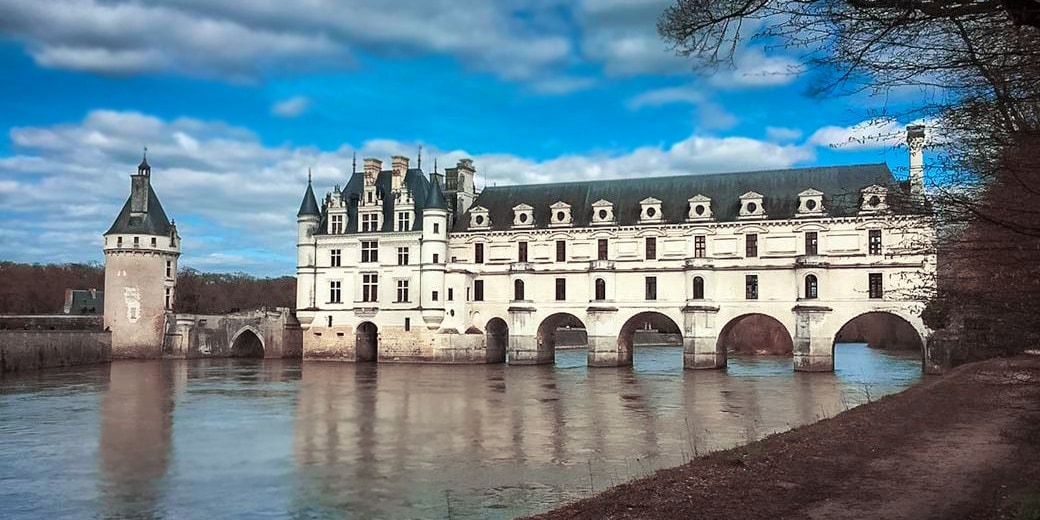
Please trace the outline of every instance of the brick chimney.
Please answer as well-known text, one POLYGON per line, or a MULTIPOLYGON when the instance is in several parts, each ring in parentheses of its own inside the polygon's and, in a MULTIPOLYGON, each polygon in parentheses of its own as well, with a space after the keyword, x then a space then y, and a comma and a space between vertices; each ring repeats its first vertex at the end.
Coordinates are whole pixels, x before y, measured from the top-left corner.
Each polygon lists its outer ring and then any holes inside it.
POLYGON ((922 125, 911 125, 907 127, 907 143, 909 151, 909 179, 911 195, 919 197, 924 195, 923 164, 923 151, 925 140, 925 127, 922 125))
POLYGON ((392 189, 396 190, 400 189, 405 175, 409 167, 409 158, 401 155, 394 155, 391 159, 393 177, 392 180, 392 189))
POLYGON ((365 158, 363 168, 364 172, 365 184, 369 186, 374 185, 376 179, 382 169, 382 161, 375 158, 365 158))

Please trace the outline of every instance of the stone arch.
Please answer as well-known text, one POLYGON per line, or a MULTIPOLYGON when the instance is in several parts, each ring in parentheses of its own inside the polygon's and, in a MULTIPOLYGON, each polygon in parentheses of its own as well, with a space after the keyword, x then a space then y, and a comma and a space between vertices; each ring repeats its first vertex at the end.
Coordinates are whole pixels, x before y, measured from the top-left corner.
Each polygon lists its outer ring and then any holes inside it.
POLYGON ((617 342, 619 358, 626 360, 629 365, 633 357, 635 338, 636 332, 641 329, 646 330, 653 330, 660 334, 676 335, 680 338, 678 346, 681 346, 682 331, 680 325, 672 318, 662 313, 654 311, 646 311, 634 315, 623 324, 618 334, 617 342))
POLYGON ((557 330, 562 327, 579 328, 585 331, 586 327, 585 322, 575 315, 565 312, 559 312, 550 315, 543 319, 539 325, 535 336, 537 348, 540 353, 540 357, 545 357, 549 359, 554 359, 557 340, 557 330))
POLYGON ((880 349, 901 350, 915 350, 924 353, 925 336, 911 321, 894 312, 876 310, 862 313, 847 320, 834 334, 834 345, 841 343, 866 343, 871 347, 880 349))
POLYGON ((506 362, 506 353, 509 341, 509 329, 508 324, 504 319, 497 317, 493 317, 487 323, 485 327, 485 335, 487 358, 488 363, 501 363, 506 362))
POLYGON ((230 357, 251 358, 263 358, 265 349, 263 342, 263 336, 253 326, 247 326, 240 329, 234 336, 231 342, 230 357))
POLYGON ((717 349, 723 352, 732 351, 738 353, 745 353, 788 356, 793 354, 793 339, 788 329, 781 320, 762 313, 748 313, 733 318, 722 328, 717 340, 717 349))
POLYGON ((355 347, 355 362, 374 362, 378 360, 378 327, 373 323, 369 321, 361 322, 357 327, 355 338, 356 342, 355 347))

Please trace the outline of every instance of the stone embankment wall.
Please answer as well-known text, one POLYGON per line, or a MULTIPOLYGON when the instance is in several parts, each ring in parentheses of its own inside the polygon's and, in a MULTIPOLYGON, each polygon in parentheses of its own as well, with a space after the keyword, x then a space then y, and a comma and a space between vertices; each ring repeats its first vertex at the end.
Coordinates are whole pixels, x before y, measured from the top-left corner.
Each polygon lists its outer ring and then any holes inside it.
POLYGON ((110 333, 96 330, 0 330, 0 373, 49 368, 106 363, 110 361, 112 354, 110 333))
POLYGON ((103 317, 99 315, 73 315, 36 314, 32 315, 0 315, 0 331, 7 330, 52 330, 65 331, 80 330, 99 331, 103 330, 103 317))

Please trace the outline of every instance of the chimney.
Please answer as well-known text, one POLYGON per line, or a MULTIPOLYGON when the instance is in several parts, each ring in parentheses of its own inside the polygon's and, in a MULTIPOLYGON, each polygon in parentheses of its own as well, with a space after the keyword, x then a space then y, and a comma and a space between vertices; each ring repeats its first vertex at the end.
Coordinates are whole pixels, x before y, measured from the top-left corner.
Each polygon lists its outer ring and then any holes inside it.
POLYGON ((369 186, 374 185, 376 179, 382 169, 382 161, 375 158, 365 158, 363 167, 364 171, 365 184, 369 186))
POLYGON ((392 163, 392 171, 393 175, 392 182, 392 190, 399 190, 403 182, 403 179, 409 167, 409 158, 399 155, 395 155, 391 157, 392 163))
POLYGON ((135 217, 139 217, 148 213, 148 204, 150 187, 149 176, 141 173, 135 175, 131 175, 132 184, 131 189, 131 215, 135 217))
POLYGON ((923 153, 925 138, 925 129, 924 125, 911 125, 907 127, 907 143, 909 151, 909 175, 910 191, 912 196, 919 197, 924 195, 923 164, 923 153))

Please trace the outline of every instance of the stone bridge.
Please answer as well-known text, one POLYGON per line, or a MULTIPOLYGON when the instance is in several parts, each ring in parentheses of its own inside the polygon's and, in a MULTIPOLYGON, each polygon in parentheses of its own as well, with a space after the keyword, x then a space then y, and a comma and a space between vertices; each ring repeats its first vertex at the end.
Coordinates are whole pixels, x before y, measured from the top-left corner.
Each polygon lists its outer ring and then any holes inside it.
POLYGON ((163 343, 163 358, 243 357, 262 358, 298 358, 302 356, 302 330, 293 313, 287 308, 275 308, 216 315, 205 315, 173 313, 167 315, 167 325, 163 343))

